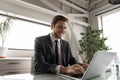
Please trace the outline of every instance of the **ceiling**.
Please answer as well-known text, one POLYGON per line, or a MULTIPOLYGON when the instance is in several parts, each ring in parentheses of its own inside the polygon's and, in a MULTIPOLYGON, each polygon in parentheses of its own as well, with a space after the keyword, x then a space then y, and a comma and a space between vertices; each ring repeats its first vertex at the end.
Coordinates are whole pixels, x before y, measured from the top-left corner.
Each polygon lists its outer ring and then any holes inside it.
MULTIPOLYGON (((65 1, 66 1, 75 5, 81 8, 86 10, 90 10, 91 5, 93 8, 93 5, 95 5, 103 1, 104 0, 46 0, 54 4, 54 2, 65 1)), ((52 10, 54 10, 50 8, 50 7, 43 4, 39 4, 41 3, 40 0, 20 0, 23 1, 28 2, 38 6, 41 6, 52 10)), ((57 6, 59 6, 58 4, 57 6)), ((43 0, 43 1, 44 1, 45 0, 43 0)))

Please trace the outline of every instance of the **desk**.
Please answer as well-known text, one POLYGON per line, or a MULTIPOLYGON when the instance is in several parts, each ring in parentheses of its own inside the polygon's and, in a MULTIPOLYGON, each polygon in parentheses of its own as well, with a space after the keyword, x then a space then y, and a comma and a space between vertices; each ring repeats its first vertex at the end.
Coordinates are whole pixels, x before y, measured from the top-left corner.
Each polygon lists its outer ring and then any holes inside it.
POLYGON ((8 57, 6 58, 0 58, 0 76, 3 75, 17 74, 28 73, 30 73, 31 69, 31 58, 22 58, 18 57, 20 58, 16 57, 8 57))
MULTIPOLYGON (((59 76, 60 75, 50 74, 42 74, 36 75, 32 75, 29 73, 25 74, 21 74, 13 75, 7 75, 2 77, 7 78, 18 80, 71 80, 69 79, 65 79, 59 76)), ((120 74, 115 74, 117 75, 110 73, 112 72, 108 72, 103 75, 102 76, 91 79, 88 80, 120 80, 120 74)))

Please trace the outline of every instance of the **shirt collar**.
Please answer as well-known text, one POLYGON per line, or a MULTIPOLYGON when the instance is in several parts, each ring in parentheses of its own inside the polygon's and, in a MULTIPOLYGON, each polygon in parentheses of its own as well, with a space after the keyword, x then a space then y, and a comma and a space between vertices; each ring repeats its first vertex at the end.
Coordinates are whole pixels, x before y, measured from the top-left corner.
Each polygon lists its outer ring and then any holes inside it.
POLYGON ((60 39, 59 38, 55 38, 53 35, 53 33, 50 33, 50 37, 53 43, 54 42, 56 41, 54 40, 58 40, 59 43, 60 41, 60 39))

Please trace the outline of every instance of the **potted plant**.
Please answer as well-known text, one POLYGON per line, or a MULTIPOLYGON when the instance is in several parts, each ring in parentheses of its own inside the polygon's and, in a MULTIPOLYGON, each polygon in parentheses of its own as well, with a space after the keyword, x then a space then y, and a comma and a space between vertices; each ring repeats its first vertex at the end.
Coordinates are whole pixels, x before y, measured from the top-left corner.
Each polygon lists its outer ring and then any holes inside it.
POLYGON ((6 53, 8 49, 7 47, 4 47, 4 43, 8 32, 10 28, 10 25, 12 17, 10 16, 8 17, 4 20, 5 21, 0 22, 0 58, 2 58, 6 57, 6 53))
POLYGON ((81 48, 80 55, 83 54, 85 55, 85 60, 83 61, 89 63, 91 60, 95 52, 100 50, 101 51, 102 50, 107 51, 105 50, 109 50, 112 48, 108 48, 110 47, 106 45, 105 42, 107 39, 107 37, 101 37, 101 35, 103 32, 103 30, 97 30, 93 29, 89 26, 88 28, 87 26, 86 33, 81 33, 82 37, 83 36, 81 40, 79 40, 79 43, 81 48))

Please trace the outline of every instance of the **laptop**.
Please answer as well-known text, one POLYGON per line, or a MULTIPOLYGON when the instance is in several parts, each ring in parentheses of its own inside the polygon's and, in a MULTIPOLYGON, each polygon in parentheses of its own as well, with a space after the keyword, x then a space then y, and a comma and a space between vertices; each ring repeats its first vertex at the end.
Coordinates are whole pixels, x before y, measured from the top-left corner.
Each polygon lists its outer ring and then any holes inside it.
POLYGON ((115 60, 116 54, 117 53, 113 52, 99 51, 95 53, 86 71, 83 75, 84 76, 78 75, 80 76, 79 78, 77 74, 77 78, 70 75, 59 74, 60 76, 64 78, 64 77, 69 79, 76 80, 85 80, 93 78, 100 76, 104 73, 105 73, 106 70, 109 65, 112 61, 114 58, 115 60))

